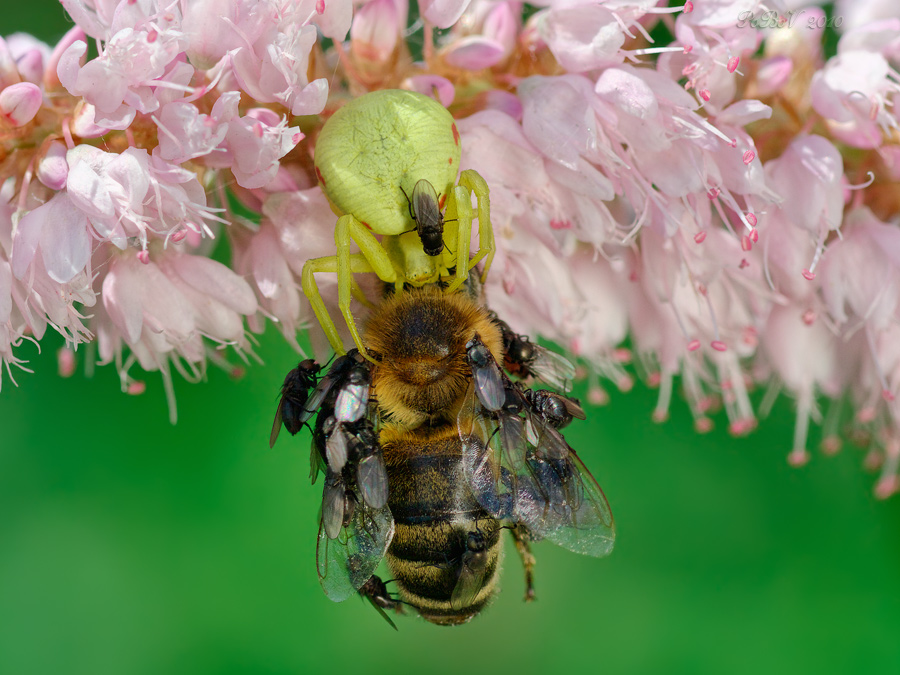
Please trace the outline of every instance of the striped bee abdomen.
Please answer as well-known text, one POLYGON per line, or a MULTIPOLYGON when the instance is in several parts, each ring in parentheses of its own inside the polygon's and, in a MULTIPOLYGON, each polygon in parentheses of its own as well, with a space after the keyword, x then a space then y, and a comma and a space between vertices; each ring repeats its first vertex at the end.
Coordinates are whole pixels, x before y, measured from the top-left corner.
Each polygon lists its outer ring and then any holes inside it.
POLYGON ((403 600, 416 608, 424 618, 434 623, 448 625, 466 622, 478 613, 496 592, 501 551, 499 523, 483 510, 472 495, 462 468, 462 444, 456 424, 421 428, 408 432, 385 427, 380 438, 390 482, 389 504, 395 523, 395 533, 386 558, 403 600))

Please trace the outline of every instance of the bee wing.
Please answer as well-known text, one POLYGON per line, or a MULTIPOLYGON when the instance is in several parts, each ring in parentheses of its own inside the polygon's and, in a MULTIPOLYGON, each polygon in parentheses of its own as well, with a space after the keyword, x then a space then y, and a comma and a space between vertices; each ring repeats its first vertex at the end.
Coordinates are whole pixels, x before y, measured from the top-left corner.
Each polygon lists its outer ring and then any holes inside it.
POLYGON ((360 502, 356 507, 349 523, 340 530, 337 537, 331 539, 325 530, 324 513, 320 523, 317 547, 317 570, 320 582, 326 595, 335 602, 341 602, 357 592, 372 575, 384 556, 394 534, 394 522, 389 508, 373 509, 360 502))
POLYGON ((337 397, 335 404, 335 416, 338 421, 355 422, 361 418, 368 407, 370 384, 367 382, 363 384, 349 384, 342 387, 337 397))
POLYGON ((552 387, 566 392, 570 391, 575 377, 575 367, 568 359, 537 344, 533 344, 535 358, 529 367, 537 377, 552 387))
POLYGON ((468 552, 463 555, 459 578, 452 592, 450 601, 452 609, 459 610, 473 605, 479 592, 483 587, 486 568, 483 554, 473 554, 468 552))
POLYGON ((279 400, 277 405, 276 412, 270 436, 269 443, 270 449, 272 449, 279 435, 283 423, 282 414, 282 400, 279 400))

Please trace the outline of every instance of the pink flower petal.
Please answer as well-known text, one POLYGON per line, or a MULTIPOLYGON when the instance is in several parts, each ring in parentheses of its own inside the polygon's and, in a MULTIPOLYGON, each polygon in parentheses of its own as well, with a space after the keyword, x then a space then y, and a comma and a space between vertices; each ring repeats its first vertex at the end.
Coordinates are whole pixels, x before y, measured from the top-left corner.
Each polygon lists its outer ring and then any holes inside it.
POLYGON ((443 52, 445 61, 451 66, 469 70, 479 70, 493 66, 500 62, 505 57, 505 51, 503 45, 491 39, 480 36, 468 36, 453 42, 449 49, 443 52))

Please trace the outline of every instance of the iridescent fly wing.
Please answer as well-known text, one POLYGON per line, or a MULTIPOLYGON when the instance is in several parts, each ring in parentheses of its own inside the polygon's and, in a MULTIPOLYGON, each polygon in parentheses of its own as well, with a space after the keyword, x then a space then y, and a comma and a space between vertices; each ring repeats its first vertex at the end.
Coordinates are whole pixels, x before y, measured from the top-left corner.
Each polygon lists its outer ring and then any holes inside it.
POLYGON ((615 537, 614 521, 607 500, 596 481, 575 453, 571 450, 565 458, 553 459, 529 458, 525 472, 516 478, 515 516, 518 522, 526 526, 532 534, 550 541, 566 549, 577 553, 599 557, 609 554, 613 548, 615 537))
POLYGON ((355 594, 372 575, 384 556, 394 534, 394 522, 389 508, 372 509, 358 502, 350 520, 333 540, 326 534, 324 522, 320 522, 317 549, 317 572, 324 592, 333 601, 340 602, 355 594))

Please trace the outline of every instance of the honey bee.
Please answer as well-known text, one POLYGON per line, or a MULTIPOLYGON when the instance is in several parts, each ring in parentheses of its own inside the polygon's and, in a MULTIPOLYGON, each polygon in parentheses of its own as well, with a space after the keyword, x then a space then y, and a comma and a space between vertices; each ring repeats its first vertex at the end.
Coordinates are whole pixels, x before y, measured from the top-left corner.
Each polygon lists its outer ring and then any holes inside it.
POLYGON ((614 539, 613 519, 603 492, 559 431, 574 419, 586 416, 576 400, 550 390, 533 390, 507 376, 499 364, 534 368, 533 354, 508 353, 505 346, 518 336, 484 307, 470 285, 465 292, 448 293, 431 285, 386 297, 371 315, 365 330, 365 344, 374 364, 350 351, 350 366, 338 360, 315 387, 322 391, 313 438, 314 479, 320 469, 326 473, 317 555, 319 578, 327 595, 338 602, 358 591, 393 625, 385 610, 410 606, 429 622, 449 626, 470 621, 497 593, 504 529, 511 533, 525 570, 526 600, 534 599, 532 541, 547 539, 569 550, 598 557, 610 553, 614 539), (383 558, 398 589, 393 595, 374 571, 383 558), (372 393, 362 394, 369 381, 372 393), (342 407, 342 398, 354 401, 342 407))

